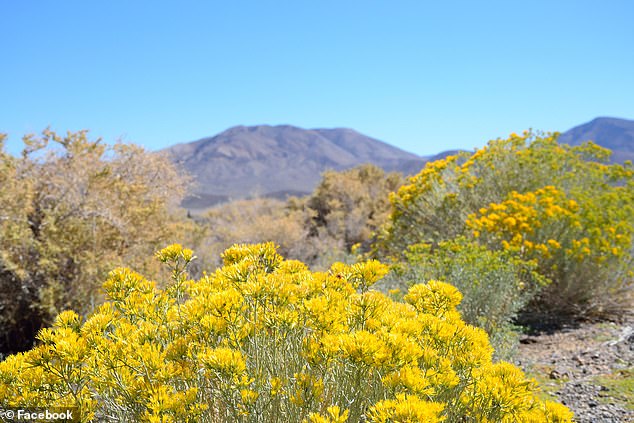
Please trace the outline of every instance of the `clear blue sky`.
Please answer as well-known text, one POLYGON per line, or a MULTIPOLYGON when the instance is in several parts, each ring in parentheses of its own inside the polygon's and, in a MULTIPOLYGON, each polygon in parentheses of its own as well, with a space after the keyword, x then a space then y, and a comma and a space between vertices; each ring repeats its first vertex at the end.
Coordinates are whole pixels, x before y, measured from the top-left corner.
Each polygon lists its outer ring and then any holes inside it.
POLYGON ((471 148, 483 145, 490 139, 531 128, 563 131, 601 115, 634 119, 634 1, 599 0, 591 1, 378 1, 322 0, 264 1, 66 1, 0 0, 0 132, 10 133, 9 152, 19 152, 21 135, 51 127, 58 131, 86 129, 110 142, 119 138, 155 149, 215 134, 234 125, 290 124, 302 127, 349 127, 423 156, 451 148, 471 148))

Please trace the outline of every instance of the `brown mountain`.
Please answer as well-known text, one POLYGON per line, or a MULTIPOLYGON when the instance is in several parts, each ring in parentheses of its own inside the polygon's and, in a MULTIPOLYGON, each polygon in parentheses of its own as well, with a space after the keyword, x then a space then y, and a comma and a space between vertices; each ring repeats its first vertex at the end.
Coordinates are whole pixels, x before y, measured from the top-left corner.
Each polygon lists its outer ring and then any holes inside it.
POLYGON ((252 196, 271 196, 281 198, 291 195, 303 195, 312 192, 326 169, 343 170, 365 163, 373 163, 388 171, 400 171, 408 175, 417 172, 424 166, 426 159, 349 129, 304 129, 288 125, 276 126, 261 125, 257 126, 239 126, 231 128, 215 136, 188 143, 176 145, 165 150, 193 176, 197 184, 193 196, 187 198, 183 205, 189 208, 202 208, 230 199, 244 198, 252 196))
POLYGON ((619 163, 629 160, 634 161, 634 121, 623 119, 604 117, 599 117, 587 123, 575 127, 561 134, 558 140, 559 142, 574 145, 578 145, 585 141, 590 140, 601 146, 609 149, 613 151, 612 160, 619 163))

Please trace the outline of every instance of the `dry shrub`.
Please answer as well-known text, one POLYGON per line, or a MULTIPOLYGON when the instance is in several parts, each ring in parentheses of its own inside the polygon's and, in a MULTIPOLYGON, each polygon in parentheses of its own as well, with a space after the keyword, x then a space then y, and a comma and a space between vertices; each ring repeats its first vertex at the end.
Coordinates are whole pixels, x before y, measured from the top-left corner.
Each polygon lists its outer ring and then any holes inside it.
POLYGON ((173 242, 180 231, 180 222, 171 211, 173 205, 179 201, 186 179, 178 174, 167 158, 145 151, 140 147, 120 143, 110 147, 97 140, 89 140, 86 131, 60 136, 51 131, 45 131, 41 137, 28 136, 24 138, 25 148, 21 157, 14 157, 3 151, 0 136, 0 286, 3 292, 13 294, 0 298, 0 351, 15 351, 30 347, 37 329, 50 323, 60 310, 70 308, 84 314, 101 301, 98 282, 115 265, 132 265, 152 274, 159 269, 148 257, 150 252, 166 242, 173 242))

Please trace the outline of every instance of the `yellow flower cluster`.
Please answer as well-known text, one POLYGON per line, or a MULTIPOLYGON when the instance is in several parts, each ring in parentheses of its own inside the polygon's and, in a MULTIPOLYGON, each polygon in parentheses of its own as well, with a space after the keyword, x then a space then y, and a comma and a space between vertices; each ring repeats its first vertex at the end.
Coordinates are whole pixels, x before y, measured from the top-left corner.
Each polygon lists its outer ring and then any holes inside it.
POLYGON ((173 269, 173 284, 182 288, 161 290, 140 275, 126 269, 113 271, 104 287, 110 299, 83 322, 74 312, 61 313, 54 327, 40 332, 40 343, 30 351, 9 357, 0 363, 0 404, 9 407, 75 406, 81 411, 81 421, 112 419, 122 421, 174 422, 277 421, 324 423, 357 422, 524 421, 572 421, 569 409, 538 398, 538 388, 510 363, 491 363, 492 351, 485 332, 464 323, 455 308, 462 296, 453 286, 436 281, 413 286, 400 303, 370 288, 388 269, 377 261, 352 265, 336 264, 327 272, 311 272, 302 263, 281 258, 272 244, 234 246, 225 252, 223 267, 197 281, 188 281, 178 263, 192 260, 192 253, 175 245, 157 255, 173 269))
POLYGON ((535 191, 521 194, 514 191, 509 194, 507 200, 500 203, 491 203, 489 207, 481 208, 478 214, 470 214, 466 221, 467 226, 472 229, 473 236, 477 238, 483 237, 487 243, 500 245, 506 249, 520 252, 524 258, 535 258, 543 262, 554 258, 558 253, 561 257, 557 260, 552 260, 556 266, 558 261, 573 260, 579 262, 589 258, 600 263, 611 257, 621 257, 631 243, 632 223, 618 222, 615 227, 601 221, 601 210, 586 209, 582 210, 577 202, 569 197, 562 191, 550 185, 535 191))
POLYGON ((405 423, 428 422, 436 422, 444 420, 439 416, 445 406, 438 403, 431 403, 418 397, 404 394, 398 394, 395 399, 384 400, 371 407, 369 413, 369 422, 382 423, 400 422, 405 423))
POLYGON ((473 235, 477 238, 484 233, 507 249, 514 249, 522 252, 524 256, 529 257, 537 253, 549 259, 554 251, 561 249, 561 245, 556 239, 545 239, 539 228, 545 227, 550 230, 552 226, 569 227, 580 227, 580 220, 577 214, 578 206, 574 200, 568 200, 563 192, 552 186, 547 186, 541 189, 523 194, 513 191, 508 195, 508 199, 500 203, 491 203, 488 207, 479 209, 479 215, 470 214, 465 224, 473 230, 473 235))

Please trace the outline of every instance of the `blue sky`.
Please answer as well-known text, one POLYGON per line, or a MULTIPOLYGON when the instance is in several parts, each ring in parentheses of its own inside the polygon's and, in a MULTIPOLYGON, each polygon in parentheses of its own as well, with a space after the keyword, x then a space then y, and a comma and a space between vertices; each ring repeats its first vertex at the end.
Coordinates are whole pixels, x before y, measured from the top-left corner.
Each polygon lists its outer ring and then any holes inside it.
POLYGON ((302 127, 348 127, 423 156, 451 148, 471 148, 484 145, 487 140, 529 128, 563 131, 601 115, 634 119, 634 1, 522 1, 272 1, 66 1, 0 0, 0 95, 0 132, 9 133, 8 151, 19 152, 21 135, 51 127, 58 131, 86 129, 110 142, 120 138, 154 149, 215 134, 234 125, 290 124, 302 127))

